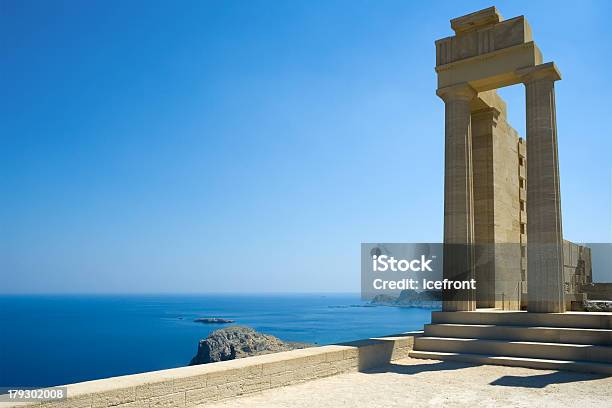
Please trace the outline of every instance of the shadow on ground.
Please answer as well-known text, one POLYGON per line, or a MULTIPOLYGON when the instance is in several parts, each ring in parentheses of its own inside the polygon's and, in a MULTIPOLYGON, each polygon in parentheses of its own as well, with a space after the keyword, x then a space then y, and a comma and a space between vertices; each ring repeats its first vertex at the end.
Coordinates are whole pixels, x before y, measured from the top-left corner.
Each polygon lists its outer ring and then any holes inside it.
POLYGON ((510 387, 537 388, 543 388, 549 385, 554 384, 589 381, 608 378, 611 376, 595 374, 579 373, 564 371, 554 371, 556 372, 529 376, 504 376, 490 383, 492 385, 510 387))
POLYGON ((406 365, 391 363, 381 367, 365 370, 362 372, 369 374, 386 373, 409 374, 416 374, 424 372, 443 371, 454 370, 478 366, 475 364, 445 361, 440 361, 435 363, 414 364, 406 365))
MULTIPOLYGON (((603 379, 612 377, 607 375, 593 374, 564 371, 555 371, 535 375, 515 376, 509 375, 503 376, 488 384, 495 386, 533 388, 544 388, 549 385, 554 384, 589 381, 603 379)), ((446 361, 441 361, 434 363, 414 364, 406 365, 393 363, 380 367, 362 371, 368 374, 386 373, 409 374, 417 374, 425 372, 448 371, 465 368, 481 366, 476 364, 446 361)))

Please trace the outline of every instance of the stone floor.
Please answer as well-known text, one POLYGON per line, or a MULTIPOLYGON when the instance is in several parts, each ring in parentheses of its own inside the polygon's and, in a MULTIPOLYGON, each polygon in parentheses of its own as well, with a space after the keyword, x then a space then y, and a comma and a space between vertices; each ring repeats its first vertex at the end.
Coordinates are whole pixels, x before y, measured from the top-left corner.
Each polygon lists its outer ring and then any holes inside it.
POLYGON ((547 407, 612 407, 612 377, 578 373, 537 370, 522 368, 484 365, 477 366, 460 363, 431 360, 404 359, 384 368, 364 373, 348 373, 283 388, 268 390, 254 395, 236 398, 205 406, 206 408, 275 407, 309 408, 340 407, 360 408, 437 406, 482 407, 547 407))

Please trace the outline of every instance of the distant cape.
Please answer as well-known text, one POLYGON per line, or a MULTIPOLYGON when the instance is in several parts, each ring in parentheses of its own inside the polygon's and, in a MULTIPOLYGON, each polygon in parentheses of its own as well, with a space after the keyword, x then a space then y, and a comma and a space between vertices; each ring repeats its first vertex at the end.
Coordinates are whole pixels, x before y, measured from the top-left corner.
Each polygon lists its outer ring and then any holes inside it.
POLYGON ((381 294, 377 295, 372 299, 371 303, 377 305, 404 307, 438 308, 442 306, 442 291, 426 291, 404 290, 396 297, 391 295, 381 294))

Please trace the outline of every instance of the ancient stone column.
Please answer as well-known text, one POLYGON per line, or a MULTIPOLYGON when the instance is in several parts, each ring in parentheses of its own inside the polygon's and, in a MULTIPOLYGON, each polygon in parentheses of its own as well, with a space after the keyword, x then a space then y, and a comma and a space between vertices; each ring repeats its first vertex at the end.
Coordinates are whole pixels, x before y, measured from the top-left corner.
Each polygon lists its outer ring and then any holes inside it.
POLYGON ((553 62, 520 71, 526 88, 527 146, 527 212, 528 312, 564 312, 563 241, 560 196, 555 97, 554 82, 560 79, 560 74, 553 62))
MULTIPOLYGON (((445 101, 445 169, 444 192, 444 246, 443 277, 450 280, 469 280, 474 278, 473 254, 474 230, 472 173, 471 118, 470 103, 477 93, 467 84, 462 84, 437 90, 437 94, 445 101)), ((443 311, 452 311, 475 310, 475 294, 473 290, 446 290, 444 294, 443 311)))

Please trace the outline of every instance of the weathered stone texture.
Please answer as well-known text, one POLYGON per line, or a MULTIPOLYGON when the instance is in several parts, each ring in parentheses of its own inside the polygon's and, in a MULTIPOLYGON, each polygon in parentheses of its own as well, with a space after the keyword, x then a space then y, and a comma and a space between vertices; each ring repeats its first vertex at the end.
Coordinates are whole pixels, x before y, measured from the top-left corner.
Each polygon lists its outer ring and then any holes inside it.
MULTIPOLYGON (((438 95, 445 101, 445 169, 444 212, 444 259, 443 272, 444 278, 452 280, 470 280, 474 275, 472 245, 474 241, 473 204, 471 109, 470 105, 476 94, 471 87, 464 85, 438 90, 438 95)), ((445 291, 444 310, 474 310, 475 306, 473 291, 459 291, 455 292, 445 291)))
POLYGON ((527 247, 528 270, 532 272, 528 281, 528 310, 535 312, 565 312, 563 257, 563 237, 562 233, 556 117, 554 82, 561 78, 553 64, 547 64, 528 70, 525 74, 527 117, 527 155, 529 162, 527 169, 528 186, 527 191, 527 212, 530 218, 526 228, 529 239, 527 247))

